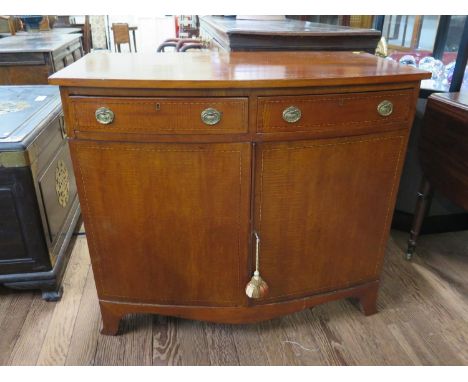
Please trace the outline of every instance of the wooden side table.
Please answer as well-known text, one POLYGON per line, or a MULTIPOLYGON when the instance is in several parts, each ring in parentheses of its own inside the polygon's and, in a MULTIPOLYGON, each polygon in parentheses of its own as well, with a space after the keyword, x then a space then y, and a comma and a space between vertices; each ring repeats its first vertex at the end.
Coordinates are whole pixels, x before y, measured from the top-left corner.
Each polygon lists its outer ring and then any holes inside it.
POLYGON ((423 122, 423 126, 419 146, 420 160, 423 172, 423 177, 419 191, 414 217, 413 224, 408 242, 407 259, 411 259, 415 251, 417 241, 425 215, 428 211, 434 188, 443 195, 468 211, 468 91, 459 93, 435 93, 429 97, 423 122))

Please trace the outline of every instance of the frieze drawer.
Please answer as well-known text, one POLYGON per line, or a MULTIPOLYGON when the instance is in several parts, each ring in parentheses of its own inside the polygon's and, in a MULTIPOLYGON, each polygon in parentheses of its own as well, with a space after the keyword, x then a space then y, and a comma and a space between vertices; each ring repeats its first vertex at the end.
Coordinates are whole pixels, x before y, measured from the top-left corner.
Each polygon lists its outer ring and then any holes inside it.
POLYGON ((344 128, 349 132, 365 132, 372 128, 378 131, 401 128, 401 123, 406 123, 411 116, 411 107, 414 97, 413 90, 397 90, 399 91, 313 95, 260 97, 258 102, 257 131, 262 133, 293 132, 312 132, 323 133, 337 131, 344 128))
POLYGON ((74 115, 75 130, 86 131, 126 133, 184 134, 213 134, 246 133, 248 129, 248 98, 242 98, 115 98, 73 97, 71 101, 71 108, 74 115))

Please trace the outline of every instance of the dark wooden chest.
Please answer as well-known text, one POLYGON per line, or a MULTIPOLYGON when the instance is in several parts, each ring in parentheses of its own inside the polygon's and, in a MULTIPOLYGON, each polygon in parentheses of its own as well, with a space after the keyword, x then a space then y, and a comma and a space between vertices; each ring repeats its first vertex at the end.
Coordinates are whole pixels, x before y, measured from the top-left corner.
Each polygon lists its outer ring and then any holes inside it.
POLYGON ((74 62, 83 56, 83 51, 80 34, 36 33, 38 34, 18 35, 2 38, 0 40, 0 85, 23 85, 48 84, 47 80, 50 75, 74 62))
POLYGON ((60 294, 60 283, 67 261, 67 247, 80 214, 79 204, 76 193, 75 179, 70 161, 69 149, 66 143, 62 109, 58 88, 54 86, 1 86, 0 92, 0 284, 19 289, 40 288, 45 299, 57 299, 60 294))
POLYGON ((381 35, 380 31, 373 29, 364 29, 310 22, 290 19, 265 21, 261 20, 240 20, 228 17, 205 16, 200 20, 201 33, 202 37, 210 41, 210 48, 231 51, 321 51, 363 51, 374 53, 381 35))

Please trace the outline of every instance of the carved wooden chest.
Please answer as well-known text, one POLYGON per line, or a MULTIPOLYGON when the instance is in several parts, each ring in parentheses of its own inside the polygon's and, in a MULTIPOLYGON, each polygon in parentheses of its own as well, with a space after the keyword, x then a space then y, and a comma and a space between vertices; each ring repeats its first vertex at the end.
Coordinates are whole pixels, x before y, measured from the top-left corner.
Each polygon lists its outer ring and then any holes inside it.
POLYGON ((62 109, 57 86, 0 86, 0 284, 19 289, 38 288, 42 290, 44 299, 53 300, 60 297, 60 283, 67 261, 67 247, 80 213, 74 176, 68 147, 66 143, 62 109))

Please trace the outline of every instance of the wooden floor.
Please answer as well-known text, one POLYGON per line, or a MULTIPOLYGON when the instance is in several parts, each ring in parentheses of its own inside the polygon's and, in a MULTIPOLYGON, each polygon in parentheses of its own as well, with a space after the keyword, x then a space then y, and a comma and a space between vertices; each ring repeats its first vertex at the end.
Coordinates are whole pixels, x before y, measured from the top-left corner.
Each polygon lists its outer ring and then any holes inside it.
POLYGON ((16 292, 0 287, 0 365, 421 365, 468 365, 468 232, 462 232, 423 236, 418 246, 418 255, 412 263, 402 259, 407 234, 393 230, 388 246, 378 304, 380 314, 365 318, 349 301, 332 302, 312 309, 257 325, 220 325, 149 315, 129 316, 122 321, 123 335, 112 337, 99 335, 100 316, 86 240, 82 235, 75 240, 71 259, 65 277, 63 299, 57 303, 49 303, 42 300, 39 292, 16 292))

